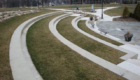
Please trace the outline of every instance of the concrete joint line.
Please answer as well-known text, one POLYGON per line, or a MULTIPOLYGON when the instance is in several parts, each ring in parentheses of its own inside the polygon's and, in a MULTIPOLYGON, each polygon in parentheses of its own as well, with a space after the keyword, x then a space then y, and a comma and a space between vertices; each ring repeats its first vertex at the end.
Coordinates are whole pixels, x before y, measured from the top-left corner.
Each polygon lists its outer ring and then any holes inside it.
POLYGON ((58 22, 58 18, 61 19, 65 18, 67 16, 63 15, 58 17, 57 17, 52 20, 51 21, 49 24, 49 28, 53 35, 64 44, 70 48, 75 51, 82 56, 88 59, 101 66, 111 71, 112 71, 117 74, 127 79, 133 80, 137 80, 140 79, 140 77, 139 76, 124 69, 117 66, 116 65, 104 60, 104 59, 101 58, 92 54, 85 50, 79 47, 63 37, 64 36, 60 35, 61 34, 57 31, 56 26, 58 22), (57 19, 57 23, 56 21, 57 19))
POLYGON ((99 42, 104 44, 113 48, 121 51, 127 53, 127 54, 121 57, 121 59, 126 60, 132 58, 136 58, 136 56, 138 56, 136 53, 129 51, 125 49, 121 48, 120 47, 113 44, 100 39, 92 35, 91 35, 88 33, 80 29, 79 29, 77 25, 78 21, 80 21, 80 18, 78 17, 76 18, 72 21, 73 23, 72 22, 73 27, 81 33, 92 39, 93 39, 99 42))
MULTIPOLYGON (((132 58, 130 59, 136 59, 138 56, 138 54, 134 52, 127 50, 129 49, 124 49, 119 46, 117 46, 119 49, 117 49, 123 52, 128 53, 120 58, 122 59, 125 60, 132 58)), ((99 33, 94 30, 93 29, 88 23, 88 21, 85 22, 87 23, 85 23, 88 28, 95 32, 99 34, 99 33)), ((120 41, 119 39, 119 41, 115 39, 113 39, 109 37, 107 37, 108 35, 107 33, 107 36, 103 36, 108 38, 114 40, 121 43, 126 44, 126 42, 120 41)), ((96 21, 94 26, 97 30, 98 28, 96 24, 96 21)), ((115 45, 110 43, 110 44, 115 46, 117 45, 115 45)), ((111 48, 112 47, 114 46, 111 46, 111 48)), ((109 46, 111 45, 107 45, 109 46)), ((101 34, 100 33, 100 35, 101 35, 101 34)), ((104 44, 105 44, 105 43, 104 42, 104 44)), ((114 47, 114 48, 115 48, 116 47, 114 47)))
MULTIPOLYGON (((86 56, 88 57, 86 57, 86 58, 94 62, 107 69, 125 78, 131 80, 136 80, 140 79, 140 76, 131 72, 120 67, 118 67, 118 66, 103 59, 94 55, 87 51, 84 50, 84 51, 82 51, 83 49, 82 48, 79 52, 79 54, 81 54, 85 51, 86 54, 84 57, 86 56), (86 55, 89 55, 90 53, 90 56, 88 56, 86 55), (92 56, 92 60, 91 58, 92 56)), ((108 46, 109 46, 122 51, 125 52, 125 50, 119 48, 119 47, 107 42, 93 36, 85 32, 78 28, 77 24, 80 19, 80 17, 75 17, 77 18, 73 19, 71 23, 74 28, 78 31, 92 39, 93 39, 108 46)), ((79 50, 78 48, 77 50, 79 50)))
POLYGON ((57 12, 53 12, 46 14, 41 15, 30 19, 24 22, 19 26, 18 27, 14 32, 11 39, 10 46, 9 54, 10 56, 10 64, 12 72, 12 73, 14 80, 43 80, 41 76, 40 76, 33 63, 28 52, 26 44, 26 37, 27 31, 31 25, 32 25, 36 22, 39 21, 39 20, 52 15, 57 14, 62 12, 63 11, 59 12, 61 11, 57 12))
MULTIPOLYGON (((86 27, 100 35, 102 34, 98 33, 99 31, 100 33, 100 31, 98 29, 99 29, 96 24, 97 21, 94 22, 94 28, 93 28, 92 28, 88 22, 88 19, 85 24, 86 24, 86 27), (97 30, 98 30, 98 31, 98 32, 97 31, 94 30, 95 27, 96 29, 97 30)), ((106 35, 102 35, 102 36, 106 37, 113 40, 123 44, 127 44, 126 43, 121 41, 121 40, 116 38, 116 39, 108 37, 111 35, 107 34, 106 35)))

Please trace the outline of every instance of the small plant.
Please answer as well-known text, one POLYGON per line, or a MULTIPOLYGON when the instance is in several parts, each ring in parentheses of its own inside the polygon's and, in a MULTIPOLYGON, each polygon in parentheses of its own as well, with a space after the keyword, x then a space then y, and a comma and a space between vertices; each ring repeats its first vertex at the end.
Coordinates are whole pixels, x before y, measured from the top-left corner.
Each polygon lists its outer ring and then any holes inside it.
POLYGON ((133 13, 130 13, 129 17, 133 17, 133 13))
POLYGON ((140 16, 138 16, 138 21, 140 21, 140 16))
POLYGON ((134 11, 134 15, 133 13, 134 16, 132 17, 140 21, 139 17, 140 19, 140 3, 138 3, 134 11))
POLYGON ((123 11, 123 15, 122 15, 124 18, 129 17, 129 11, 127 7, 125 7, 123 11))

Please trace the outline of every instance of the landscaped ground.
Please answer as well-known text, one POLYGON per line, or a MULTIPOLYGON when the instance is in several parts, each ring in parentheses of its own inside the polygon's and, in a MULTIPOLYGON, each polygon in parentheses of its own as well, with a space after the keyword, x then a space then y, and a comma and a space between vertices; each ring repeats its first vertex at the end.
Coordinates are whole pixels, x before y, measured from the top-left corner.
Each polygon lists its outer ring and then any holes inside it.
MULTIPOLYGON (((61 8, 68 9, 75 8, 75 10, 77 6, 80 8, 91 8, 92 4, 76 4, 78 5, 73 4, 71 5, 64 5, 52 6, 48 8, 61 8)), ((104 7, 110 7, 117 6, 121 6, 117 4, 104 4, 104 7)), ((94 4, 94 7, 101 7, 101 4, 94 4)))
MULTIPOLYGON (((131 5, 127 4, 105 4, 102 6, 107 7, 119 7, 117 8, 105 11, 104 13, 110 16, 121 16, 124 8, 126 5, 128 7, 129 11, 133 13, 134 10, 136 5, 134 4, 129 4, 131 5)), ((91 5, 93 4, 81 4, 73 5, 75 4, 71 5, 63 5, 48 7, 49 8, 60 8, 65 9, 76 10, 77 5, 79 8, 79 9, 89 12, 91 12, 91 5)), ((97 9, 101 9, 101 4, 94 4, 94 8, 97 9)))
MULTIPOLYGON (((30 29, 28 33, 27 40, 29 51, 36 66, 38 70, 45 80, 46 79, 71 79, 69 80, 76 79, 96 79, 100 80, 104 79, 116 80, 120 80, 125 79, 113 73, 86 59, 82 57, 78 54, 70 49, 55 38, 49 30, 47 25, 51 19, 59 15, 57 15, 42 20, 34 24, 30 29)), ((118 58, 123 55, 125 54, 121 52, 106 46, 93 40, 92 40, 78 32, 73 28, 72 27, 70 23, 73 18, 71 17, 72 18, 62 20, 57 27, 61 34, 67 38, 71 41, 83 48, 113 63, 117 64, 121 62, 122 60, 118 58), (103 52, 105 53, 103 55, 102 51, 103 52), (67 23, 64 22, 69 22, 67 23)), ((37 13, 29 14, 16 17, 0 22, 0 80, 13 80, 12 74, 9 61, 9 48, 11 37, 14 31, 20 24, 29 19, 36 16, 46 13, 46 10, 41 10, 41 12, 37 13)), ((112 6, 110 7, 117 6, 121 6, 121 7, 114 9, 106 11, 105 13, 112 16, 117 15, 117 16, 122 14, 123 8, 124 6, 128 6, 129 10, 133 12, 135 5, 124 5, 106 4, 103 6, 107 7, 112 6)), ((49 7, 50 8, 58 8, 73 9, 71 10, 76 9, 76 5, 61 5, 63 6, 59 6, 49 7)), ((19 10, 30 10, 30 8, 3 8, 5 9, 0 9, 0 12, 6 11, 19 10)), ((91 7, 91 4, 84 5, 80 4, 82 5, 78 5, 81 9, 89 11, 91 7)), ((95 4, 95 9, 101 7, 101 4, 95 4)), ((52 11, 47 11, 50 12, 52 11)))
POLYGON ((107 9, 104 13, 110 16, 122 16, 123 11, 125 6, 128 7, 129 12, 132 12, 133 13, 136 6, 137 5, 132 4, 130 5, 120 5, 120 7, 108 10, 107 9))
POLYGON ((72 26, 71 21, 73 18, 74 17, 70 17, 66 18, 60 21, 57 26, 57 29, 60 33, 62 35, 67 39, 69 40, 80 47, 100 57, 113 63, 117 64, 123 61, 123 60, 120 59, 121 55, 122 56, 126 54, 122 52, 114 49, 103 44, 91 39, 75 30, 72 26), (66 22, 68 23, 65 23, 66 22))
MULTIPOLYGON (((20 10, 21 11, 32 10, 31 8, 0 8, 0 12, 9 11, 15 11, 20 10)), ((33 9, 35 9, 34 7, 33 9)))
MULTIPOLYGON (((9 48, 11 37, 14 31, 20 24, 29 19, 36 16, 43 14, 47 12, 47 10, 42 12, 37 13, 33 13, 29 14, 16 17, 6 20, 2 22, 0 22, 0 80, 13 80, 10 66, 9 59, 9 48)), ((50 12, 49 10, 48 12, 50 12)))
POLYGON ((91 30, 87 27, 86 28, 85 22, 87 21, 82 20, 78 22, 78 27, 84 31, 94 36, 106 41, 119 46, 122 45, 123 45, 123 44, 110 39, 98 34, 98 33, 95 32, 91 30))
POLYGON ((140 35, 139 37, 140 31, 139 33, 140 29, 140 22, 135 22, 137 21, 133 22, 135 21, 112 21, 114 22, 110 21, 98 21, 96 24, 98 27, 103 29, 109 32, 109 34, 118 38, 124 41, 124 34, 126 34, 129 29, 129 32, 133 34, 132 40, 131 43, 138 45, 140 45, 140 35))
MULTIPOLYGON (((125 79, 115 74, 92 62, 78 54, 62 43, 51 33, 48 26, 49 26, 49 21, 59 15, 54 15, 56 16, 49 17, 39 21, 40 22, 36 22, 29 30, 27 36, 27 41, 28 49, 32 58, 33 61, 37 69, 42 76, 44 80, 90 80, 94 79, 99 80, 105 79, 106 80, 123 80, 125 79)), ((63 23, 67 22, 68 24, 72 23, 70 21, 75 17, 71 17, 67 19, 69 20, 64 19, 63 21, 65 22, 60 22, 58 26, 59 29, 64 30, 69 32, 72 30, 66 30, 62 28, 64 27, 71 27, 64 24, 63 23), (62 27, 59 26, 62 24, 62 27)), ((76 39, 77 35, 76 36, 72 36, 71 38, 76 39)))

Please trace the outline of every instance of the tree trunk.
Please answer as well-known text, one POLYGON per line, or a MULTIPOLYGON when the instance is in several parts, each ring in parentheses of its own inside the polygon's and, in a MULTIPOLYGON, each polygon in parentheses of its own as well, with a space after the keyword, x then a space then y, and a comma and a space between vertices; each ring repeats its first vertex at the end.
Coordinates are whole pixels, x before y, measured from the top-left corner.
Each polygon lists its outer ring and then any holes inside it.
POLYGON ((4 8, 4 0, 2 0, 2 8, 4 8))

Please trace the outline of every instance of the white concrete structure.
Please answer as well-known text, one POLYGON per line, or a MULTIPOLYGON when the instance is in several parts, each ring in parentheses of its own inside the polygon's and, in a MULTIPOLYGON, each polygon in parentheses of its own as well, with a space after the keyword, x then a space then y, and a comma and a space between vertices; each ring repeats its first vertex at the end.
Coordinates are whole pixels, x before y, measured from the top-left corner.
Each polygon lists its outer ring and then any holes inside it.
POLYGON ((131 58, 135 58, 137 55, 137 54, 128 50, 121 48, 120 47, 113 44, 100 39, 92 35, 91 35, 88 33, 78 28, 77 23, 80 19, 80 17, 76 17, 78 18, 75 18, 72 22, 73 27, 78 31, 83 34, 90 38, 95 40, 99 42, 104 44, 113 48, 121 51, 127 53, 127 57, 126 55, 120 58, 126 60, 131 58), (128 57, 128 55, 129 55, 129 56, 128 57))
MULTIPOLYGON (((95 21, 94 25, 95 23, 94 28, 88 23, 88 19, 84 19, 87 20, 85 24, 86 24, 88 28, 99 34, 103 36, 114 40, 124 44, 125 45, 119 46, 119 47, 128 51, 129 52, 130 51, 135 53, 139 56, 135 59, 129 59, 131 55, 126 55, 121 58, 125 58, 126 61, 123 62, 117 65, 119 66, 136 74, 140 75, 140 46, 129 44, 128 42, 122 41, 118 38, 115 37, 108 34, 106 35, 100 34, 100 31, 99 31, 95 21)), ((101 21, 113 21, 111 20, 115 17, 111 17, 105 14, 104 15, 104 19, 101 21)), ((99 16, 101 16, 98 14, 101 14, 101 9, 99 9, 98 8, 97 13, 92 13, 99 16)), ((108 9, 112 9, 113 8, 108 8, 104 10, 104 11, 108 9)), ((82 18, 81 20, 83 20, 82 18)))
MULTIPOLYGON (((73 50, 80 54, 82 56, 88 59, 101 66, 119 75, 127 79, 132 80, 136 80, 140 79, 140 75, 139 77, 138 75, 131 72, 122 68, 117 66, 117 65, 111 63, 99 57, 94 55, 87 51, 79 47, 63 37, 63 36, 59 34, 60 33, 56 30, 56 26, 59 21, 64 18, 70 15, 68 14, 64 15, 62 15, 58 17, 57 17, 50 22, 49 24, 49 28, 50 30, 56 38, 69 47, 73 50)), ((73 19, 72 24, 75 23, 73 19)))
POLYGON ((26 34, 28 29, 32 24, 41 19, 52 15, 55 14, 57 14, 63 11, 58 11, 60 12, 54 12, 38 16, 30 19, 21 24, 14 32, 11 39, 10 46, 10 64, 12 72, 12 73, 14 80, 43 80, 41 76, 40 76, 38 72, 34 66, 34 65, 31 59, 26 46, 26 34))
MULTIPOLYGON (((99 57, 94 55, 87 51, 79 47, 66 39, 61 35, 60 35, 56 29, 56 26, 59 21, 64 18, 71 15, 71 13, 67 13, 69 14, 62 15, 55 18, 49 23, 49 28, 53 35, 63 43, 73 50, 75 51, 82 56, 103 67, 125 78, 131 80, 140 80, 140 76, 139 69, 140 71, 139 65, 140 65, 139 61, 134 59, 130 59, 130 57, 134 56, 135 57, 137 51, 140 51, 138 50, 133 51, 137 48, 132 49, 129 45, 129 48, 128 45, 124 45, 119 47, 111 44, 88 34, 84 32, 81 32, 93 39, 98 40, 108 46, 110 46, 119 50, 121 50, 127 53, 131 53, 121 58, 127 61, 121 63, 117 65, 116 65, 105 60, 99 57), (130 49, 129 51, 126 49, 130 49), (128 66, 130 67, 127 67, 128 66), (131 69, 132 68, 134 69, 131 69)), ((29 27, 37 21, 41 19, 52 15, 56 13, 56 14, 60 12, 53 12, 54 13, 50 13, 35 17, 26 21, 19 26, 15 31, 12 36, 10 46, 10 63, 14 80, 42 80, 42 78, 39 74, 34 65, 27 50, 26 43, 26 34, 29 27)), ((73 25, 76 29, 77 27, 77 20, 80 18, 75 18, 72 22, 73 25)), ((104 20, 110 21, 112 18, 107 18, 109 16, 103 16, 106 17, 104 20)), ((80 16, 77 14, 75 14, 71 16, 80 16)), ((95 14, 99 15, 98 10, 95 14)), ((86 19, 88 18, 83 18, 83 20, 86 19)), ((61 12, 66 10, 64 10, 60 11, 61 12)), ((106 8, 109 9, 111 8, 106 8)))

